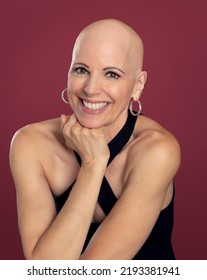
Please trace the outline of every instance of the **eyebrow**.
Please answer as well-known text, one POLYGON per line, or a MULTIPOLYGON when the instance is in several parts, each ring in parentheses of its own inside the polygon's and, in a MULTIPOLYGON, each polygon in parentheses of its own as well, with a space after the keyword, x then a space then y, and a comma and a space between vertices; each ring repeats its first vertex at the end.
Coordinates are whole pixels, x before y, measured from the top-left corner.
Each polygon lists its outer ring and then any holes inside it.
POLYGON ((89 68, 89 66, 84 63, 82 63, 76 62, 78 63, 74 63, 73 66, 77 65, 81 65, 87 67, 85 68, 89 68))
MULTIPOLYGON (((104 71, 114 69, 119 71, 123 73, 124 75, 125 73, 125 72, 119 68, 114 66, 110 66, 106 67, 103 69, 104 71)), ((74 63, 74 67, 76 65, 80 65, 84 66, 89 69, 89 66, 86 64, 85 63, 81 63, 77 62, 78 63, 74 63)))
POLYGON ((123 73, 124 75, 125 73, 125 72, 119 68, 114 66, 110 66, 103 69, 105 71, 106 70, 115 69, 123 73))

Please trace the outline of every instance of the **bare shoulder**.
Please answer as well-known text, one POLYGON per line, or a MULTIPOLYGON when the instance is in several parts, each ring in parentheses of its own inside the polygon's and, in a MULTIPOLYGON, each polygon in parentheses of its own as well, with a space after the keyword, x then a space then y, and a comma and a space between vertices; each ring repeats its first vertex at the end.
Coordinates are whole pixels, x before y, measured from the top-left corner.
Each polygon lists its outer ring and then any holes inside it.
POLYGON ((53 119, 36 123, 33 123, 19 129, 14 135, 11 142, 10 149, 10 164, 11 170, 13 174, 17 172, 18 175, 20 173, 24 166, 27 170, 35 166, 44 174, 45 167, 48 166, 48 159, 55 155, 64 149, 64 141, 61 132, 60 123, 60 119, 56 118, 58 119, 53 119))
POLYGON ((37 146, 46 148, 46 146, 45 145, 50 143, 57 142, 62 140, 61 136, 60 123, 60 118, 55 118, 57 119, 53 119, 35 123, 30 124, 23 127, 18 130, 14 135, 11 142, 11 150, 24 148, 24 150, 33 149, 31 148, 37 147, 37 146))
POLYGON ((131 159, 137 160, 136 159, 138 156, 143 165, 145 161, 149 166, 149 161, 154 163, 154 165, 160 165, 166 168, 172 169, 175 174, 180 165, 181 157, 181 151, 179 143, 177 139, 173 134, 158 123, 151 119, 144 116, 140 116, 139 120, 137 122, 134 135, 135 139, 131 148, 131 159))

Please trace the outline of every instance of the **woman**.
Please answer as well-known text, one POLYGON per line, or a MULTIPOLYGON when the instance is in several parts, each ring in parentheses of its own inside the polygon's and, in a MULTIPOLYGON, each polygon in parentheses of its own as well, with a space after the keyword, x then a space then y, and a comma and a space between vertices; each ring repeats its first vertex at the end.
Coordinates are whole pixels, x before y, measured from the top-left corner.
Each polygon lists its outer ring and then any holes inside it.
POLYGON ((70 105, 74 114, 68 117, 63 114, 60 119, 54 119, 29 125, 16 133, 12 141, 10 159, 12 172, 16 187, 19 227, 25 259, 175 259, 171 243, 171 236, 173 224, 173 206, 174 192, 173 179, 179 167, 180 161, 180 150, 178 142, 173 135, 156 122, 140 114, 141 108, 140 98, 147 76, 146 72, 142 70, 143 60, 143 44, 137 33, 125 24, 117 20, 108 19, 95 22, 85 28, 78 37, 75 43, 68 78, 67 89, 63 91, 62 96, 70 105), (133 109, 133 105, 136 101, 140 107, 137 113, 133 109))

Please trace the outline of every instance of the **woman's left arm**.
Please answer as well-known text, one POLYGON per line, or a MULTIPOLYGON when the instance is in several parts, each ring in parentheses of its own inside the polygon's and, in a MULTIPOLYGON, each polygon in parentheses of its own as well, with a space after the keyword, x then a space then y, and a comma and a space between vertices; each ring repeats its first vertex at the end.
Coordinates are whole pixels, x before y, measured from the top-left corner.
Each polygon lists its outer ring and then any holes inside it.
POLYGON ((150 141, 144 139, 134 144, 129 150, 127 164, 129 167, 129 173, 127 177, 126 184, 122 193, 117 202, 109 214, 105 219, 90 242, 85 251, 80 257, 80 259, 132 259, 140 249, 148 237, 162 209, 168 188, 180 165, 180 148, 176 139, 170 135, 165 136, 161 135, 157 131, 153 137, 150 137, 150 141))

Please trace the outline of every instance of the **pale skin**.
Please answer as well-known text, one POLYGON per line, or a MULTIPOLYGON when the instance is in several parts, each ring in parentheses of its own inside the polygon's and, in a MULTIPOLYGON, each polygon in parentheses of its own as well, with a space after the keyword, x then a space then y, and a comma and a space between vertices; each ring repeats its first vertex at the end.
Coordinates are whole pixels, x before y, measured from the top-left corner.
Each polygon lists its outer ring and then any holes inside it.
POLYGON ((81 33, 75 45, 71 64, 68 76, 68 97, 74 113, 71 117, 63 115, 59 118, 33 124, 23 128, 17 132, 12 140, 10 158, 11 168, 16 188, 19 227, 25 259, 131 259, 139 250, 149 235, 160 213, 171 202, 173 191, 173 179, 179 167, 180 161, 180 150, 179 145, 175 137, 158 123, 144 116, 138 116, 135 127, 129 142, 107 168, 109 152, 107 144, 118 132, 126 121, 128 106, 131 98, 138 100, 146 82, 146 72, 142 71, 143 49, 142 42, 136 33, 122 23, 112 20, 104 20, 92 24, 81 33), (118 200, 109 215, 105 216, 97 201, 102 179, 105 174, 118 200), (59 196, 77 179, 70 194, 59 214, 57 215, 53 196, 59 196), (91 222, 102 222, 83 254, 82 250, 91 222), (84 106, 82 102, 102 104, 103 108, 96 112, 84 106), (81 168, 74 155, 73 150, 77 151, 81 157, 82 163, 81 168), (112 26, 117 36, 109 35, 112 26))

